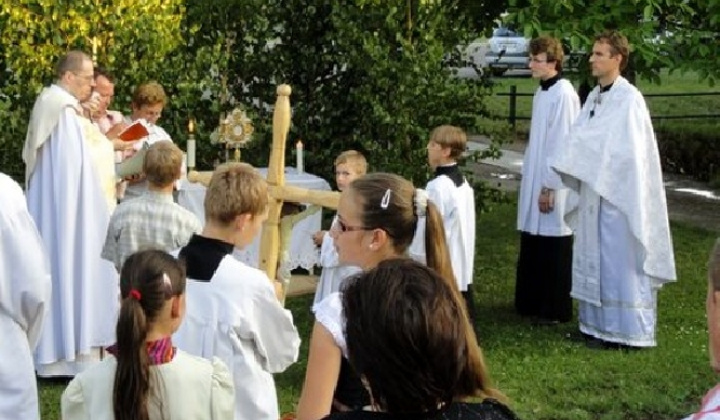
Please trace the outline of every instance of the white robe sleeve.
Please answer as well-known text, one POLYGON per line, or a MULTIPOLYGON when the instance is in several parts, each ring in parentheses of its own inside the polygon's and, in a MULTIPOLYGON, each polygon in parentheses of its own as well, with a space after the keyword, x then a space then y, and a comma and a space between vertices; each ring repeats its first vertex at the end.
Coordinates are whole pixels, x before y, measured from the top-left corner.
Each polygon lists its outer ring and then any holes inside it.
POLYGON ((47 259, 42 240, 31 217, 28 213, 22 191, 18 185, 3 175, 4 179, 0 179, 0 196, 3 203, 3 211, 0 215, 0 310, 11 317, 22 329, 26 334, 30 348, 34 349, 40 336, 51 295, 51 282, 47 259))
POLYGON ((211 361, 213 370, 212 376, 211 393, 211 420, 224 420, 233 418, 235 410, 235 394, 232 376, 227 367, 219 358, 214 357, 211 361))
POLYGON ((246 322, 241 322, 237 328, 238 335, 242 337, 250 337, 253 341, 263 369, 271 373, 280 373, 297 360, 299 352, 300 339, 290 311, 283 308, 274 293, 273 289, 269 285, 259 290, 254 297, 252 308, 249 309, 246 322))

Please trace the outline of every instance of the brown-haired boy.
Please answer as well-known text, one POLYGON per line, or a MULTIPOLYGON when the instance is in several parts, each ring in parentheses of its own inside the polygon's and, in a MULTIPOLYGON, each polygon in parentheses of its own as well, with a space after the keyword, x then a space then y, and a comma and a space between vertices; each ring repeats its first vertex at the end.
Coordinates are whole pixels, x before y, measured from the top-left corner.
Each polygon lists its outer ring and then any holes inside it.
MULTIPOLYGON (((443 218, 445 232, 453 270, 459 289, 465 299, 470 317, 474 320, 474 305, 472 289, 475 247, 475 208, 474 191, 459 168, 458 161, 467 148, 467 135, 461 128, 449 125, 444 125, 435 128, 431 133, 427 148, 429 166, 434 170, 435 177, 429 181, 426 187, 429 200, 435 204, 443 218)), ((425 260, 424 235, 417 235, 411 246, 410 253, 414 258, 423 261, 425 260)))
POLYGON ((252 166, 242 163, 228 163, 217 168, 213 174, 205 196, 205 225, 201 234, 193 236, 188 244, 179 251, 179 257, 186 262, 188 282, 186 288, 187 316, 173 338, 179 349, 209 359, 216 357, 222 360, 232 372, 236 395, 235 419, 277 420, 279 416, 276 390, 272 374, 281 372, 297 360, 300 341, 291 313, 281 306, 272 283, 264 272, 243 263, 232 254, 235 248, 242 249, 253 241, 267 217, 269 197, 267 183, 252 166))
POLYGON ((148 182, 148 189, 143 195, 120 203, 111 217, 102 253, 102 257, 113 262, 118 271, 128 256, 140 250, 153 248, 171 251, 187 244, 193 233, 200 231, 201 225, 196 216, 173 201, 174 183, 180 178, 183 158, 183 153, 176 145, 169 141, 161 141, 153 144, 147 151, 143 164, 143 171, 148 182))
MULTIPOLYGON (((337 252, 335 248, 333 239, 324 231, 318 231, 313 236, 313 240, 317 246, 321 246, 319 265, 323 268, 316 291, 313 305, 317 304, 330 294, 339 291, 344 279, 360 271, 359 267, 340 265, 337 252)), ((348 150, 341 153, 334 161, 336 182, 339 191, 343 191, 353 180, 367 173, 367 160, 360 152, 353 150, 348 150)))

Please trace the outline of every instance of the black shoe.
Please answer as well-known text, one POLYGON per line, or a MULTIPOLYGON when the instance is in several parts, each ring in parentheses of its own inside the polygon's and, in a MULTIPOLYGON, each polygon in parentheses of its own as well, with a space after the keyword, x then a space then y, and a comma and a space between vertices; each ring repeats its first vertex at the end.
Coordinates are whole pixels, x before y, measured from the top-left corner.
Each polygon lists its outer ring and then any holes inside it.
POLYGON ((532 325, 539 326, 554 326, 558 325, 562 322, 560 321, 555 319, 539 318, 532 321, 532 325))

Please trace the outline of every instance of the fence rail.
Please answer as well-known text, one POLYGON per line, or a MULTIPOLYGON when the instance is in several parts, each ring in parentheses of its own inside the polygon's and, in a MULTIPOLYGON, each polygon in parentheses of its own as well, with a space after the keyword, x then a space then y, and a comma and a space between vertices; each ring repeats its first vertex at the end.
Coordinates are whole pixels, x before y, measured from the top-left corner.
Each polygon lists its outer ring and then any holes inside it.
MULTIPOLYGON (((497 96, 509 96, 508 121, 514 129, 518 120, 530 120, 531 116, 521 116, 517 115, 517 97, 532 97, 535 93, 517 92, 517 85, 510 85, 510 92, 501 92, 494 94, 497 96)), ((690 114, 686 115, 651 115, 651 119, 656 120, 698 119, 703 119, 720 118, 720 114, 690 114)), ((677 97, 688 96, 692 97, 709 96, 720 96, 720 92, 699 92, 689 93, 655 93, 643 94, 644 97, 677 97)))

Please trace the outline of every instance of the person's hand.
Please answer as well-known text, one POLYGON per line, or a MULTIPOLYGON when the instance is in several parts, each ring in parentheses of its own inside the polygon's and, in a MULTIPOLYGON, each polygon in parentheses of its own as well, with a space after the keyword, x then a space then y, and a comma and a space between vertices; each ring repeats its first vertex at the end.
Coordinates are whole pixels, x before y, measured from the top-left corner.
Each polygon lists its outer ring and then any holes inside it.
POLYGON ((315 245, 317 246, 321 246, 326 233, 327 232, 322 230, 315 233, 312 238, 315 245))
POLYGON ((146 175, 142 174, 137 174, 135 175, 128 176, 123 179, 126 181, 128 181, 129 185, 133 185, 138 183, 144 180, 146 175))
POLYGON ((551 213, 554 209, 554 205, 555 191, 551 189, 546 188, 542 188, 541 193, 539 197, 538 202, 539 209, 541 213, 551 213))
POLYGON ((97 91, 93 91, 91 95, 86 101, 81 103, 83 109, 85 114, 88 118, 92 118, 95 113, 99 108, 101 100, 101 95, 97 91))
POLYGON ((124 151, 122 152, 129 150, 134 149, 134 145, 138 142, 136 141, 126 141, 116 138, 111 140, 113 144, 113 147, 115 151, 124 151))
POLYGON ((127 127, 128 126, 125 122, 121 122, 112 126, 105 134, 107 138, 113 140, 117 138, 127 127))

